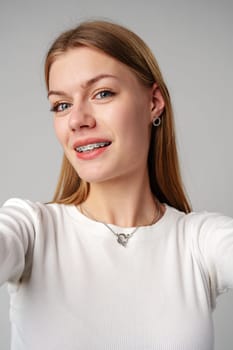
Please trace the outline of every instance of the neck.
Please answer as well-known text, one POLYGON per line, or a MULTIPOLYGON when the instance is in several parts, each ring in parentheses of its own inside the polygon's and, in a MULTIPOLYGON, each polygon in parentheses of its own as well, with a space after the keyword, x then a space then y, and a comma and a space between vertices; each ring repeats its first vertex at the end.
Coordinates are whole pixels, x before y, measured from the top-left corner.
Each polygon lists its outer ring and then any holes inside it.
POLYGON ((138 179, 134 176, 123 180, 121 179, 118 180, 114 179, 114 183, 109 181, 109 182, 94 184, 90 184, 90 191, 88 197, 85 202, 82 203, 82 211, 93 219, 107 223, 109 223, 124 227, 142 226, 150 224, 157 215, 159 208, 155 203, 155 199, 150 189, 149 180, 147 174, 142 180, 138 179))

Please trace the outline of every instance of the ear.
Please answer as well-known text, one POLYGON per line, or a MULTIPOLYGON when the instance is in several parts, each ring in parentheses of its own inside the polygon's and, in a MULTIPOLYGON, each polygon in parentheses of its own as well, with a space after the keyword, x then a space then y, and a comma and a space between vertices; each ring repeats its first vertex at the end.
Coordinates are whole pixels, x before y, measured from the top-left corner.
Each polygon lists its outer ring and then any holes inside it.
POLYGON ((164 109, 165 105, 164 99, 160 90, 157 84, 158 83, 154 83, 152 87, 151 94, 151 120, 152 122, 154 118, 159 117, 162 113, 164 109))

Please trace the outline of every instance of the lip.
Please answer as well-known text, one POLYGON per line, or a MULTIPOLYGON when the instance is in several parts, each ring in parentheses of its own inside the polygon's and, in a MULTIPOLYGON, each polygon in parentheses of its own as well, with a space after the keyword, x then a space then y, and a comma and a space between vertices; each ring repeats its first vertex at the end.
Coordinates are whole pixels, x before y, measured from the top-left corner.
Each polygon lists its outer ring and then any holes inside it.
POLYGON ((95 149, 91 151, 87 152, 80 152, 82 153, 76 152, 76 158, 82 161, 88 161, 92 160, 97 159, 103 154, 106 152, 109 146, 107 147, 106 147, 95 149))
POLYGON ((103 142, 109 142, 111 143, 112 141, 108 139, 102 138, 88 138, 81 140, 77 141, 73 144, 73 148, 75 151, 77 147, 84 146, 90 144, 98 143, 103 142))

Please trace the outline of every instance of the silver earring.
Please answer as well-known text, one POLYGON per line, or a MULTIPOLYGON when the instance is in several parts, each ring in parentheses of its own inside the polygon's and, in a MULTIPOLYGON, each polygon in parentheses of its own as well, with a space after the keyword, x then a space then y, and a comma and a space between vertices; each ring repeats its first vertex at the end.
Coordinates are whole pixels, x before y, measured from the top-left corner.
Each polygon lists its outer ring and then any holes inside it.
POLYGON ((155 117, 152 122, 153 126, 158 127, 161 123, 161 118, 159 117, 155 117))

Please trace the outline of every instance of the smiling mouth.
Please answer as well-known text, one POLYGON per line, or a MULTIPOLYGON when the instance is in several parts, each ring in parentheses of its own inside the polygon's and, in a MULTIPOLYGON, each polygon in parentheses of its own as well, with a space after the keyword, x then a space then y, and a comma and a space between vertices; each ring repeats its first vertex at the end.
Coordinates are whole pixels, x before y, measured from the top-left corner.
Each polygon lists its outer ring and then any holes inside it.
POLYGON ((90 152, 96 149, 106 147, 110 145, 112 143, 110 142, 97 142, 99 143, 94 143, 81 146, 77 147, 76 150, 78 153, 89 152, 90 152))

